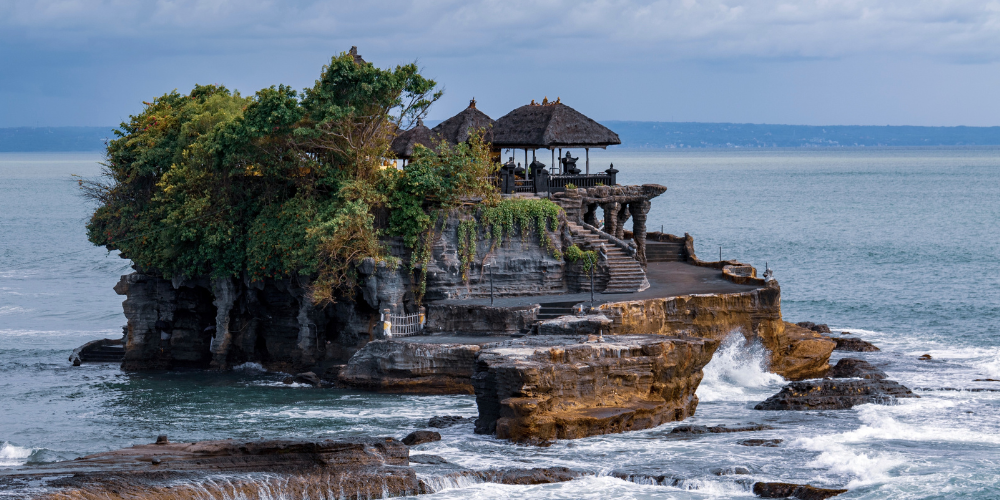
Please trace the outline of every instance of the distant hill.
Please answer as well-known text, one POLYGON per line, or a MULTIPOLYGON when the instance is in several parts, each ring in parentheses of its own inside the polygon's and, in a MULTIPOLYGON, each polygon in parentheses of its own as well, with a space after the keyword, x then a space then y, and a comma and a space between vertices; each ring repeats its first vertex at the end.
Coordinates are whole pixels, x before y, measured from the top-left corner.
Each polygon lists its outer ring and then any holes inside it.
POLYGON ((690 148, 719 147, 723 148, 794 147, 920 146, 993 145, 1000 145, 1000 127, 963 127, 877 126, 817 126, 717 123, 676 122, 603 121, 603 124, 618 133, 622 141, 621 147, 632 148, 690 148))
POLYGON ((104 138, 114 138, 112 131, 114 127, 34 127, 0 128, 0 152, 38 152, 99 151, 104 149, 104 138))
MULTIPOLYGON (((750 148, 777 147, 836 147, 1000 145, 1000 127, 842 126, 823 126, 673 122, 602 121, 603 124, 619 134, 624 148, 750 148)), ((102 151, 105 138, 113 138, 112 127, 38 127, 0 128, 0 152, 35 152, 102 151)), ((437 122, 427 121, 429 127, 437 122)))

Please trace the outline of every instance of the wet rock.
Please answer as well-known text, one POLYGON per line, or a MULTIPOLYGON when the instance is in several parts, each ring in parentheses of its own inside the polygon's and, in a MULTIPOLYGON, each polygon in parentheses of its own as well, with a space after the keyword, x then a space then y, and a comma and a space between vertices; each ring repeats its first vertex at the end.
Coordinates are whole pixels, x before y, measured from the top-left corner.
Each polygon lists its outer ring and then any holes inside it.
POLYGON ((789 383, 779 392, 756 406, 755 410, 825 410, 848 409, 857 405, 869 403, 885 404, 894 402, 898 398, 906 398, 919 397, 903 386, 894 381, 866 379, 859 380, 845 379, 824 379, 789 383))
POLYGON ((438 432, 419 430, 411 433, 402 439, 402 443, 408 446, 416 446, 422 444, 441 440, 441 436, 438 432))
POLYGON ((932 356, 929 354, 924 354, 920 356, 917 359, 927 361, 932 360, 932 356))
POLYGON ((698 401, 695 391, 702 377, 702 371, 719 343, 710 340, 673 338, 657 335, 606 335, 604 343, 580 342, 579 337, 553 336, 532 336, 495 344, 480 351, 473 379, 479 413, 475 432, 518 442, 534 443, 651 428, 666 422, 681 420, 693 414, 698 401))
POLYGON ((445 428, 468 422, 474 422, 475 418, 471 417, 454 416, 448 415, 450 416, 435 416, 430 418, 427 425, 428 427, 437 428, 445 428))
POLYGON ((448 464, 447 460, 442 457, 435 455, 425 454, 420 455, 410 455, 409 460, 410 463, 415 463, 429 465, 435 465, 448 464))
POLYGON ((679 425, 671 430, 670 434, 691 434, 722 433, 745 432, 772 430, 774 427, 764 424, 758 424, 754 423, 750 424, 740 425, 732 427, 728 427, 724 425, 716 426, 688 425, 679 425))
POLYGON ((795 324, 798 326, 807 329, 811 330, 818 333, 832 333, 828 325, 824 324, 818 324, 811 322, 799 322, 795 324))
POLYGON ((752 473, 748 468, 740 466, 734 466, 736 467, 716 468, 710 469, 710 473, 717 476, 732 475, 749 475, 752 473))
POLYGON ((839 495, 848 491, 847 489, 831 489, 819 488, 808 485, 801 485, 788 483, 772 482, 758 482, 753 485, 753 493, 759 497, 764 498, 793 498, 801 500, 822 500, 839 495))
POLYGON ((613 321, 603 314, 592 314, 583 316, 564 316, 540 322, 538 333, 541 335, 596 335, 602 332, 609 332, 613 321))
POLYGON ((161 435, 157 436, 157 438, 155 442, 156 445, 161 445, 170 444, 169 440, 167 435, 163 434, 165 435, 161 435))
POLYGON ((842 358, 837 364, 828 371, 826 376, 830 378, 857 378, 877 380, 887 379, 886 373, 872 365, 866 361, 854 358, 842 358))
POLYGON ((432 394, 473 394, 471 379, 475 369, 476 357, 481 347, 476 344, 441 343, 413 343, 400 340, 377 340, 369 343, 351 357, 348 363, 339 373, 339 381, 348 387, 385 392, 432 394))
POLYGON ((781 439, 746 439, 738 441, 737 440, 737 444, 744 446, 771 447, 777 447, 784 441, 781 439))
POLYGON ((320 387, 323 385, 321 379, 313 372, 305 372, 303 373, 299 373, 294 376, 293 381, 299 383, 307 384, 316 387, 320 387))
POLYGON ((414 470, 408 467, 408 447, 392 438, 353 438, 345 440, 304 441, 298 440, 239 441, 229 440, 142 445, 86 456, 70 461, 49 463, 0 472, 0 482, 26 480, 50 489, 50 498, 259 498, 259 490, 279 490, 293 498, 323 498, 331 491, 340 491, 347 498, 380 498, 384 495, 405 496, 417 493, 418 483, 414 470), (254 473, 268 473, 266 478, 259 475, 254 473))
POLYGON ((840 351, 861 352, 876 352, 881 350, 878 347, 868 342, 855 337, 841 337, 832 339, 836 342, 836 346, 834 350, 840 351))
POLYGON ((774 343, 776 351, 772 358, 772 371, 790 380, 801 380, 822 377, 830 367, 828 362, 831 354, 836 345, 833 340, 814 331, 786 322, 782 333, 774 343))
POLYGON ((421 479, 420 484, 420 493, 425 494, 433 493, 446 488, 453 488, 460 484, 468 484, 468 479, 477 479, 484 482, 513 485, 527 485, 548 484, 569 481, 585 475, 586 474, 563 467, 553 467, 549 468, 517 469, 499 469, 479 471, 471 470, 463 470, 440 476, 421 479))

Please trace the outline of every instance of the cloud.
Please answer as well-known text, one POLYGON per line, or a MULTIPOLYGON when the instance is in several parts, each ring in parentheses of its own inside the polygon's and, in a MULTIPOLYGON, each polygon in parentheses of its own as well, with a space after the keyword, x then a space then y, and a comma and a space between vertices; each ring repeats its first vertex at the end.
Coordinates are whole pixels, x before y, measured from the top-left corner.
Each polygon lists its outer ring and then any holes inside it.
POLYGON ((15 38, 41 45, 75 43, 121 43, 124 39, 144 47, 170 40, 186 48, 203 50, 224 45, 221 40, 236 40, 250 51, 264 44, 294 45, 309 40, 350 40, 386 47, 404 47, 427 56, 464 54, 475 55, 490 51, 545 52, 595 57, 655 57, 684 60, 743 58, 835 58, 875 54, 907 55, 967 61, 1000 59, 1000 1, 986 0, 808 0, 798 1, 728 0, 485 0, 481 1, 429 0, 354 2, 282 2, 263 0, 162 0, 147 2, 112 0, 12 0, 0 7, 0 23, 7 39, 15 38))

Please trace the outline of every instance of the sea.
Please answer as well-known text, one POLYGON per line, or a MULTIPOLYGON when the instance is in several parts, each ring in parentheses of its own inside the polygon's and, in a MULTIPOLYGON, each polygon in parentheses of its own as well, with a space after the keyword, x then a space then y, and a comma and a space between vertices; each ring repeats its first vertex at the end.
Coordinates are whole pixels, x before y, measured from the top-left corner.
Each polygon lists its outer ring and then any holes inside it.
MULTIPOLYGON (((593 475, 565 483, 529 486, 485 484, 470 480, 440 482, 427 499, 703 499, 753 497, 753 481, 781 481, 848 490, 843 499, 1000 498, 1000 381, 1000 356, 1000 148, 949 147, 941 148, 721 149, 653 151, 591 151, 591 170, 616 166, 621 184, 658 183, 669 189, 653 202, 647 229, 692 235, 700 259, 735 259, 772 270, 781 287, 784 319, 828 324, 837 336, 844 331, 880 346, 880 353, 834 353, 867 359, 921 397, 885 405, 867 404, 840 411, 775 412, 754 410, 752 406, 778 391, 786 381, 766 370, 766 353, 733 333, 705 369, 696 415, 684 423, 703 425, 763 423, 774 429, 751 433, 690 435, 670 434, 675 422, 648 430, 557 442, 549 447, 520 446, 475 434, 470 423, 441 430, 443 440, 414 447, 412 454, 434 454, 465 468, 567 466, 593 475), (781 439, 779 447, 741 447, 744 438, 781 439), (667 485, 655 484, 645 476, 663 476, 667 485), (617 478, 622 472, 639 478, 632 481, 617 478)), ((362 435, 403 437, 437 415, 476 416, 473 396, 384 395, 282 384, 283 376, 249 363, 227 373, 195 371, 124 374, 115 364, 70 365, 70 351, 91 339, 120 337, 124 322, 120 297, 111 289, 131 263, 87 242, 84 227, 94 206, 82 197, 75 175, 91 178, 99 175, 101 155, 90 153, 0 153, 0 467, 8 468, 61 460, 152 441, 161 433, 176 441, 229 438, 332 438, 362 435)))

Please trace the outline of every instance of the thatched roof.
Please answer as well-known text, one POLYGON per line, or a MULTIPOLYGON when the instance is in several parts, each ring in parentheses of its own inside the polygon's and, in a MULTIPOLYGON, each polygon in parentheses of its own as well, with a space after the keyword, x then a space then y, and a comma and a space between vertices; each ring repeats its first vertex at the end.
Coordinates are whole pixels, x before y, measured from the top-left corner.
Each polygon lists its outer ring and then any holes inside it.
POLYGON ((601 147, 622 143, 616 133, 557 100, 553 103, 531 104, 520 107, 497 120, 493 130, 493 146, 500 148, 592 147, 601 147))
POLYGON ((418 120, 417 125, 411 129, 398 133, 391 143, 391 149, 399 159, 406 159, 412 157, 415 144, 420 144, 429 148, 434 149, 435 143, 440 140, 433 131, 424 125, 422 120, 418 120))
POLYGON ((468 107, 464 110, 452 117, 440 123, 432 129, 437 135, 453 144, 457 144, 465 142, 469 139, 469 132, 473 129, 485 129, 485 135, 488 143, 492 137, 492 128, 495 122, 487 115, 476 108, 476 100, 472 99, 468 107))

